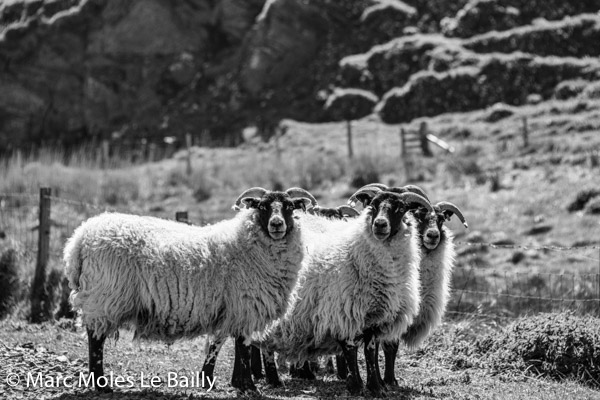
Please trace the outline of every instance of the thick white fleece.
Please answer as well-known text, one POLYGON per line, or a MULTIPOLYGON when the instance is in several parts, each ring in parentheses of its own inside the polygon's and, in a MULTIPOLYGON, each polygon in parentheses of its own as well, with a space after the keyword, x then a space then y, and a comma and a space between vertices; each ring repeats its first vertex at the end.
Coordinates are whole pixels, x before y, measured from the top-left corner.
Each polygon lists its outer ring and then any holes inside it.
POLYGON ((115 333, 120 325, 132 323, 139 337, 169 340, 207 333, 250 336, 263 331, 269 323, 283 315, 290 299, 290 294, 296 282, 304 252, 300 230, 297 225, 283 240, 273 240, 259 228, 256 210, 242 210, 234 218, 210 226, 200 227, 155 218, 112 213, 107 213, 91 218, 78 227, 65 246, 64 259, 72 293, 73 306, 82 311, 83 323, 94 330, 97 335, 115 333))
POLYGON ((453 238, 453 233, 443 225, 439 244, 434 250, 429 250, 422 246, 422 257, 420 267, 421 295, 421 308, 414 321, 402 337, 402 341, 410 348, 415 348, 421 345, 428 335, 441 323, 450 295, 450 282, 456 254, 453 238))
MULTIPOLYGON (((369 327, 394 327, 394 332, 399 336, 412 321, 419 308, 419 293, 418 270, 420 255, 416 233, 413 228, 403 224, 401 229, 392 239, 382 242, 375 239, 371 232, 372 209, 367 209, 356 219, 324 226, 324 232, 306 234, 307 252, 296 288, 292 294, 293 302, 283 318, 279 320, 263 344, 267 349, 277 351, 291 361, 302 361, 318 355, 335 353, 339 349, 337 340, 352 340, 369 327), (406 315, 401 323, 398 316, 402 314, 406 315)), ((301 218, 305 228, 309 225, 301 218)))

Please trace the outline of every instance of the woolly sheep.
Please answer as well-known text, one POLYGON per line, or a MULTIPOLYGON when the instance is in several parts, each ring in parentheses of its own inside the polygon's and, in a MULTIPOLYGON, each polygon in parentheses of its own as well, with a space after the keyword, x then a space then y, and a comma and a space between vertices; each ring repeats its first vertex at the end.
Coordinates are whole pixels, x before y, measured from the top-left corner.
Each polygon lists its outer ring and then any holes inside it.
POLYGON ((269 324, 285 312, 304 254, 302 236, 292 217, 293 210, 317 203, 313 196, 303 189, 294 188, 284 192, 271 192, 261 188, 251 188, 241 194, 236 202, 248 206, 233 218, 210 226, 198 227, 155 218, 113 213, 105 213, 89 219, 77 228, 65 246, 64 257, 73 307, 80 310, 88 335, 90 372, 97 390, 111 391, 98 381, 103 377, 103 345, 106 337, 117 336, 119 327, 128 323, 136 328, 136 337, 170 341, 210 333, 236 336, 236 352, 241 360, 234 370, 232 385, 243 390, 256 390, 248 368, 248 346, 252 336, 262 333, 269 324))
MULTIPOLYGON (((417 348, 425 339, 441 322, 450 295, 450 280, 454 264, 455 252, 452 232, 442 224, 455 214, 467 228, 468 226, 464 216, 457 206, 448 202, 439 202, 433 206, 433 211, 422 209, 414 211, 422 256, 420 266, 419 276, 421 284, 421 305, 418 315, 401 338, 408 348, 417 348)), ((399 344, 399 339, 383 342, 385 361, 385 372, 383 380, 385 384, 398 385, 394 373, 394 366, 399 344)), ((373 187, 398 193, 409 191, 426 196, 421 188, 412 185, 396 188, 390 188, 381 184, 372 184, 364 187, 373 187)), ((352 197, 349 201, 355 201, 352 197)))
MULTIPOLYGON (((402 342, 409 348, 416 348, 440 325, 450 296, 450 281, 456 255, 452 232, 446 227, 442 225, 455 214, 467 228, 468 226, 462 213, 457 206, 448 202, 439 202, 433 206, 435 211, 431 212, 423 210, 416 211, 417 227, 420 238, 422 257, 420 265, 421 297, 421 307, 417 316, 406 332, 401 337, 402 342)), ((398 385, 394 372, 394 365, 400 342, 396 340, 383 343, 385 362, 384 383, 392 385, 398 385)))
MULTIPOLYGON (((276 351, 291 361, 302 361, 321 355, 338 353, 341 348, 349 368, 347 387, 352 394, 358 393, 363 386, 357 367, 357 347, 361 338, 367 345, 373 343, 378 332, 375 328, 397 337, 404 332, 418 311, 419 301, 418 268, 420 257, 415 229, 401 221, 408 210, 418 207, 424 207, 431 210, 431 205, 422 197, 413 193, 399 194, 386 193, 377 194, 358 218, 344 223, 339 222, 331 224, 334 228, 318 233, 311 232, 306 234, 307 252, 293 297, 293 302, 283 318, 278 321, 262 345, 267 352, 265 363, 267 383, 275 383, 279 381, 271 352, 276 351)), ((367 387, 374 395, 381 395, 380 381, 368 378, 367 387)), ((369 370, 374 369, 373 348, 366 345, 366 360, 369 370)), ((358 193, 359 198, 369 193, 358 193)))
MULTIPOLYGON (((317 232, 323 233, 332 228, 332 221, 340 220, 345 221, 349 217, 355 217, 360 214, 354 208, 343 205, 336 207, 328 208, 316 205, 306 211, 308 212, 296 216, 301 222, 304 231, 317 232)), ((227 339, 227 335, 219 335, 208 340, 205 352, 207 354, 202 371, 204 372, 205 376, 212 376, 215 363, 221 348, 227 339)), ((259 347, 253 345, 251 349, 251 368, 252 374, 255 379, 263 378, 261 360, 261 356, 259 347)), ((305 367, 302 370, 296 369, 292 366, 289 372, 295 377, 300 377, 308 379, 314 378, 309 368, 305 367), (299 371, 299 375, 293 375, 295 371, 299 371)))

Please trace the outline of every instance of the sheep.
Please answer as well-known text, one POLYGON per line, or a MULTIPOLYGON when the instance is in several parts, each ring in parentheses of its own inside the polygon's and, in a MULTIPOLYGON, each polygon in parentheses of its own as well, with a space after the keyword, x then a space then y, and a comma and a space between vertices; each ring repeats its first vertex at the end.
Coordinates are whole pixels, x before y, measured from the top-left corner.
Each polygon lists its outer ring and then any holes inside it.
POLYGON ((103 377, 103 345, 107 337, 118 337, 118 327, 126 324, 135 326, 137 338, 158 339, 171 342, 177 339, 216 333, 236 336, 235 346, 240 362, 234 366, 232 385, 242 391, 256 390, 248 369, 249 343, 253 336, 260 335, 270 323, 285 313, 305 253, 301 229, 294 223, 293 210, 317 204, 315 198, 303 189, 293 188, 284 192, 270 191, 256 187, 244 191, 235 202, 245 204, 248 209, 240 211, 234 218, 204 227, 192 226, 151 217, 109 213, 90 218, 75 230, 64 249, 65 270, 72 290, 71 301, 74 308, 81 311, 83 324, 87 327, 89 351, 89 369, 97 391, 112 391, 100 381, 103 377))
MULTIPOLYGON (((361 340, 365 342, 365 353, 368 370, 372 372, 375 364, 373 344, 380 333, 399 336, 411 323, 419 308, 418 268, 420 257, 415 229, 404 223, 403 218, 407 211, 421 206, 432 211, 431 205, 423 197, 413 193, 398 194, 386 192, 376 193, 370 189, 356 194, 361 201, 368 199, 370 204, 357 218, 342 224, 332 224, 334 228, 323 232, 306 234, 308 251, 293 296, 293 302, 283 318, 278 321, 260 346, 266 351, 265 362, 267 383, 279 383, 271 352, 276 351, 292 362, 307 360, 319 355, 336 354, 341 349, 349 369, 346 384, 351 394, 357 394, 364 387, 357 368, 357 347, 361 340)), ((369 378, 366 387, 376 396, 383 394, 380 380, 369 378)))
MULTIPOLYGON (((346 220, 347 217, 355 217, 360 214, 354 208, 343 205, 331 208, 327 208, 316 205, 295 218, 301 219, 303 228, 305 230, 313 232, 325 232, 330 224, 334 220, 346 220)), ((227 335, 217 335, 213 340, 208 339, 205 353, 207 354, 202 371, 207 376, 211 376, 220 350, 227 339, 227 335)), ((251 371, 255 379, 263 378, 261 362, 261 356, 259 347, 253 345, 251 349, 251 371)), ((306 364, 300 369, 294 369, 293 365, 289 372, 294 376, 294 371, 298 371, 296 377, 300 377, 308 379, 315 378, 310 369, 306 364)), ((276 387, 280 382, 272 382, 276 387)))
MULTIPOLYGON (((452 233, 447 227, 443 226, 444 222, 450 220, 453 215, 457 216, 466 228, 468 227, 465 217, 457 206, 451 203, 443 201, 433 205, 433 211, 419 209, 413 212, 416 219, 422 256, 420 265, 421 297, 421 307, 417 316, 408 329, 400 338, 407 347, 414 348, 420 346, 427 336, 440 324, 449 299, 450 290, 449 286, 455 258, 455 252, 452 233)), ((382 343, 385 357, 385 371, 383 380, 385 384, 398 386, 394 371, 395 360, 399 347, 398 339, 382 343)), ((395 192, 401 192, 410 191, 423 194, 423 190, 415 186, 406 186, 398 188, 388 188, 384 185, 378 184, 372 184, 365 187, 374 187, 395 192)), ((356 199, 350 198, 351 203, 356 199)))

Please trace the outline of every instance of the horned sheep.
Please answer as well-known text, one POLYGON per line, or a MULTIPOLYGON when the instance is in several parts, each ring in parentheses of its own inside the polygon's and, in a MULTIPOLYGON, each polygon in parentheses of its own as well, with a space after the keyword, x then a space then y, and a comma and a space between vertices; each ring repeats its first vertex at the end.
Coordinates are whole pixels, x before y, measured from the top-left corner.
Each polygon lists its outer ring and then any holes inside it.
MULTIPOLYGON (((359 217, 342 225, 338 222, 324 232, 306 234, 307 253, 293 297, 293 302, 284 317, 279 320, 262 345, 268 351, 265 360, 268 383, 279 382, 273 363, 272 352, 276 351, 291 361, 303 361, 321 355, 337 353, 341 348, 349 369, 346 386, 352 394, 358 393, 363 386, 357 367, 357 348, 361 340, 365 342, 365 353, 368 369, 373 371, 375 365, 373 344, 380 332, 399 336, 412 322, 419 309, 418 268, 420 257, 415 229, 402 221, 408 210, 422 207, 431 210, 430 202, 415 193, 396 194, 382 191, 369 199, 370 204, 359 217)), ((367 379, 367 388, 375 395, 380 395, 382 388, 378 379, 367 379)), ((357 194, 359 198, 371 195, 363 191, 357 194)))
POLYGON ((220 334, 234 336, 236 349, 240 362, 234 366, 232 385, 242 390, 256 390, 249 369, 249 344, 251 339, 262 332, 286 311, 305 251, 301 232, 292 215, 294 209, 302 209, 317 202, 306 190, 295 188, 282 192, 271 192, 261 188, 252 188, 241 194, 236 202, 245 204, 248 209, 240 211, 234 218, 204 227, 192 226, 156 218, 113 213, 106 213, 91 218, 78 227, 65 246, 64 257, 73 307, 81 311, 83 323, 87 328, 89 351, 89 370, 97 390, 110 391, 100 380, 103 376, 103 346, 106 338, 118 335, 118 328, 126 324, 135 326, 137 337, 170 341, 205 334, 220 334))
MULTIPOLYGON (((452 231, 442 225, 456 215, 467 229, 468 225, 465 218, 458 206, 449 202, 443 201, 433 205, 433 211, 422 208, 414 211, 422 256, 420 266, 419 276, 421 284, 421 305, 418 315, 405 333, 398 339, 383 342, 383 347, 385 359, 385 371, 383 379, 385 384, 397 385, 394 370, 395 359, 398 351, 400 339, 408 348, 415 348, 421 345, 430 333, 441 323, 450 295, 450 281, 456 255, 452 231)), ((382 184, 370 184, 361 189, 372 187, 397 193, 403 193, 408 191, 427 197, 420 187, 410 185, 402 187, 390 188, 382 184)), ((355 202, 356 198, 350 198, 350 202, 355 202)))

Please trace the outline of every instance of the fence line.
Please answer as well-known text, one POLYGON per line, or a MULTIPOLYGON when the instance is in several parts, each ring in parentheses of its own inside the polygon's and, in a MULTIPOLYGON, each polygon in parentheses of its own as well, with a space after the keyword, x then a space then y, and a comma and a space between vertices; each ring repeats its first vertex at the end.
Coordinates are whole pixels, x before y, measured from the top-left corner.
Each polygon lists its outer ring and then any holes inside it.
MULTIPOLYGON (((453 289, 448 311, 449 316, 466 316, 492 318, 514 318, 529 313, 570 309, 583 313, 600 314, 600 245, 567 246, 506 243, 473 242, 456 240, 455 245, 464 248, 473 248, 473 253, 462 251, 458 258, 453 276, 453 289), (501 250, 528 250, 578 253, 578 259, 586 260, 583 269, 595 262, 592 271, 597 267, 598 273, 584 271, 554 272, 524 272, 486 267, 485 260, 468 259, 471 254, 476 255, 476 249, 483 247, 501 250), (582 252, 597 252, 597 257, 582 252)), ((0 231, 18 241, 24 257, 23 261, 35 266, 39 246, 38 231, 40 227, 37 212, 41 196, 23 193, 0 193, 0 231), (12 198, 16 201, 2 202, 12 198)), ((49 247, 49 269, 62 269, 62 248, 66 240, 83 220, 98 213, 115 208, 62 197, 58 195, 44 195, 52 204, 52 217, 49 223, 52 230, 49 247)), ((177 220, 188 222, 183 212, 177 215, 177 220)), ((30 279, 33 274, 30 267, 30 279)))

